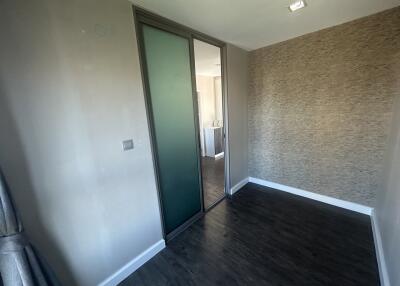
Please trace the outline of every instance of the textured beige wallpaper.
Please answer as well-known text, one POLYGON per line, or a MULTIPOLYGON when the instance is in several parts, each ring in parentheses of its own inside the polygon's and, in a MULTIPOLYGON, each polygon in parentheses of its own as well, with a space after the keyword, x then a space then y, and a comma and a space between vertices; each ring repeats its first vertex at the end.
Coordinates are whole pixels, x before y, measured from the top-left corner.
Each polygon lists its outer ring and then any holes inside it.
POLYGON ((258 178, 370 206, 375 206, 376 193, 380 187, 379 183, 392 111, 393 99, 400 94, 400 8, 395 8, 384 12, 253 51, 250 55, 249 126, 249 175, 258 178))

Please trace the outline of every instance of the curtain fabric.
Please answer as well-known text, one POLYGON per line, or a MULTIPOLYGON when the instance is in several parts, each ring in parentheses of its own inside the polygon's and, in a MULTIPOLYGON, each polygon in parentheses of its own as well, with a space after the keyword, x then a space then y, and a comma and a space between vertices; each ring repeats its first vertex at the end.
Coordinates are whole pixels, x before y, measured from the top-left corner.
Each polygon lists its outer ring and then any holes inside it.
POLYGON ((4 176, 0 168, 0 266, 2 285, 7 286, 49 286, 55 284, 47 280, 45 273, 32 248, 23 233, 23 228, 11 201, 9 189, 4 176))

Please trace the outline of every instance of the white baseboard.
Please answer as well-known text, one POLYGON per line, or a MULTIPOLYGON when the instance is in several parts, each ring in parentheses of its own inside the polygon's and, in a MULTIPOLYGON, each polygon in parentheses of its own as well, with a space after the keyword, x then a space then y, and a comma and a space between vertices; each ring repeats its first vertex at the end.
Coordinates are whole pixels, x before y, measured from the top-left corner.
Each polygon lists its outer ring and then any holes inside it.
POLYGON ((357 212, 371 216, 373 208, 363 205, 342 200, 327 196, 303 190, 264 180, 252 177, 250 177, 249 182, 265 186, 282 191, 290 193, 304 197, 314 200, 322 202, 339 207, 357 212))
POLYGON ((230 195, 232 195, 242 188, 244 186, 249 182, 249 178, 246 178, 242 180, 230 189, 230 195))
POLYGON ((390 286, 390 281, 387 268, 386 265, 383 248, 380 230, 378 220, 376 216, 375 210, 373 210, 371 217, 371 221, 374 240, 376 255, 378 264, 380 280, 381 282, 381 286, 390 286))
POLYGON ((217 160, 223 158, 224 158, 224 152, 220 152, 222 153, 219 153, 214 156, 215 160, 217 160))
POLYGON ((165 243, 164 238, 147 249, 139 255, 125 265, 113 274, 98 285, 99 286, 116 286, 150 259, 163 249, 165 248, 165 243))

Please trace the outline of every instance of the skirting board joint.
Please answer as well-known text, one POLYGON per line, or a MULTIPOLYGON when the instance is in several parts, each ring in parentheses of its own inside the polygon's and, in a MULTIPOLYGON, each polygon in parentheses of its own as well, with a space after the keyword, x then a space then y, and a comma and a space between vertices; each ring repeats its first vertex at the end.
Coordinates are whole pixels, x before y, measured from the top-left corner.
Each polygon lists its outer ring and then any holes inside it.
POLYGON ((390 286, 390 281, 386 264, 384 256, 384 253, 382 241, 381 234, 378 221, 375 210, 372 211, 371 219, 372 229, 375 247, 377 261, 378 265, 380 280, 382 286, 390 286))
POLYGON ((249 182, 249 178, 246 178, 242 180, 232 187, 229 191, 230 191, 229 194, 232 195, 242 188, 243 187, 249 182))

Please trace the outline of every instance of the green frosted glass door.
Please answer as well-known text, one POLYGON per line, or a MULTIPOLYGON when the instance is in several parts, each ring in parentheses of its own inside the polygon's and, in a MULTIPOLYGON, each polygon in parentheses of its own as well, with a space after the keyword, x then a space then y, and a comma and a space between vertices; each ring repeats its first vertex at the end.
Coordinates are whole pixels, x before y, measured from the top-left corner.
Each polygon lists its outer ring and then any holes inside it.
POLYGON ((199 158, 193 94, 190 53, 190 39, 155 28, 142 23, 141 28, 145 61, 145 68, 147 79, 147 98, 152 120, 153 145, 156 159, 164 222, 165 232, 170 233, 189 219, 201 211, 201 191, 199 169, 199 158))

